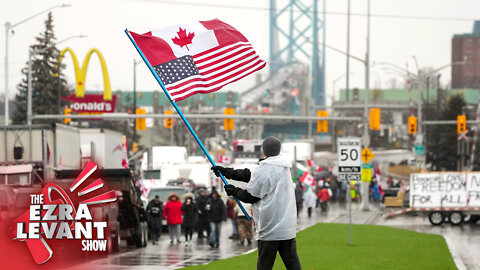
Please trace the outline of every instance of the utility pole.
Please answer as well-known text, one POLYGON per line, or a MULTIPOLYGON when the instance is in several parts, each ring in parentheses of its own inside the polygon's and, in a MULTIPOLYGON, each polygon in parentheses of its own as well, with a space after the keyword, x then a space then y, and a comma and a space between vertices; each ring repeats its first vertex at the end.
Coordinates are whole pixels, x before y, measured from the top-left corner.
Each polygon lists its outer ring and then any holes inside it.
POLYGON ((346 100, 348 103, 349 99, 349 73, 350 66, 349 68, 350 52, 350 9, 351 5, 350 0, 348 0, 347 15, 347 36, 346 61, 346 100))
MULTIPOLYGON (((367 30, 366 47, 365 62, 364 60, 365 70, 365 80, 364 111, 364 132, 362 140, 364 147, 369 147, 370 143, 369 128, 369 106, 369 83, 370 69, 369 61, 370 39, 370 0, 367 0, 367 30)), ((362 208, 365 212, 369 210, 369 182, 362 182, 362 208)))

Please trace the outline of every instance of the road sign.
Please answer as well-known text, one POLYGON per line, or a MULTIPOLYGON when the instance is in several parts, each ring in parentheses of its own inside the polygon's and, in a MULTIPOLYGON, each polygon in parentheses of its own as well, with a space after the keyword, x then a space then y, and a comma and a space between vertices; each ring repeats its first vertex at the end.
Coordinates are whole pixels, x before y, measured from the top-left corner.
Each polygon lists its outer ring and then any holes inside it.
POLYGON ((368 168, 369 169, 362 168, 361 178, 362 182, 371 182, 372 178, 372 169, 368 168))
POLYGON ((361 158, 364 163, 369 163, 369 162, 374 156, 374 154, 366 147, 362 150, 361 154, 361 158))
POLYGON ((463 140, 462 139, 466 141, 467 143, 469 140, 470 139, 466 136, 468 132, 469 131, 466 131, 462 133, 459 133, 459 135, 457 139, 459 141, 463 140))
POLYGON ((359 173, 348 174, 344 173, 340 173, 338 179, 341 181, 361 181, 361 174, 359 173))
POLYGON ((424 155, 424 145, 416 145, 414 146, 415 154, 418 155, 424 155))
POLYGON ((361 179, 361 161, 360 157, 361 145, 360 138, 338 138, 337 141, 339 172, 340 176, 340 180, 357 181, 361 179))
POLYGON ((373 164, 369 163, 366 163, 365 165, 365 163, 361 165, 362 169, 373 169, 373 164))

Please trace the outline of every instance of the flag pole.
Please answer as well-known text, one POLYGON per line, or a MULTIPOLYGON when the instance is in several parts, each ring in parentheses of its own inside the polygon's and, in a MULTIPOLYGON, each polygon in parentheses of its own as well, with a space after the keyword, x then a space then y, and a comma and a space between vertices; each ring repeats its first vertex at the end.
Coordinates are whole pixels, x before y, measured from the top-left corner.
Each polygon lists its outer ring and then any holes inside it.
MULTIPOLYGON (((127 28, 125 32, 128 37, 153 75, 159 84, 169 100, 187 127, 190 132, 193 136, 212 165, 212 166, 216 166, 216 164, 199 138, 177 105, 175 101, 174 101, 156 72, 153 69, 153 68, 130 34, 127 28)), ((238 204, 247 219, 250 221, 251 219, 249 215, 239 200, 235 197, 233 197, 238 204)), ((220 172, 218 172, 221 178, 225 185, 229 185, 229 184, 224 177, 220 172)))

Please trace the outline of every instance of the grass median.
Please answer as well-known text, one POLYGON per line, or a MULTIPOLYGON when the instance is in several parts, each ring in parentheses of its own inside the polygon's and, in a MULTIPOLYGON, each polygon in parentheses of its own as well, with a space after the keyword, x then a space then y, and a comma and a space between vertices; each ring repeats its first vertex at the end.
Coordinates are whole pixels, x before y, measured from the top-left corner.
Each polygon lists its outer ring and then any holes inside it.
MULTIPOLYGON (((353 225, 353 245, 349 246, 348 224, 336 224, 320 223, 297 233, 297 247, 303 269, 414 269, 457 269, 443 237, 438 235, 432 235, 383 226, 365 225, 353 225)), ((182 268, 190 270, 211 269, 231 270, 238 269, 256 269, 257 252, 221 260, 215 261, 206 265, 201 265, 182 268)), ((274 269, 285 269, 278 253, 274 269)))

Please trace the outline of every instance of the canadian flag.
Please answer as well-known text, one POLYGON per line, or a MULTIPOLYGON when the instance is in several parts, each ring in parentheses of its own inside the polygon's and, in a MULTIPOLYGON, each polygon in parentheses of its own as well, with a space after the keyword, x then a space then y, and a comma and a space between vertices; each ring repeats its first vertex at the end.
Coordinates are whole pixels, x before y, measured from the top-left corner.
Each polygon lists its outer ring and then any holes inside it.
POLYGON ((231 156, 221 155, 219 161, 221 163, 227 164, 231 164, 232 160, 230 157, 231 156))
POLYGON ((315 179, 312 175, 307 172, 304 172, 300 179, 300 182, 304 183, 305 185, 314 186, 315 184, 315 179))

